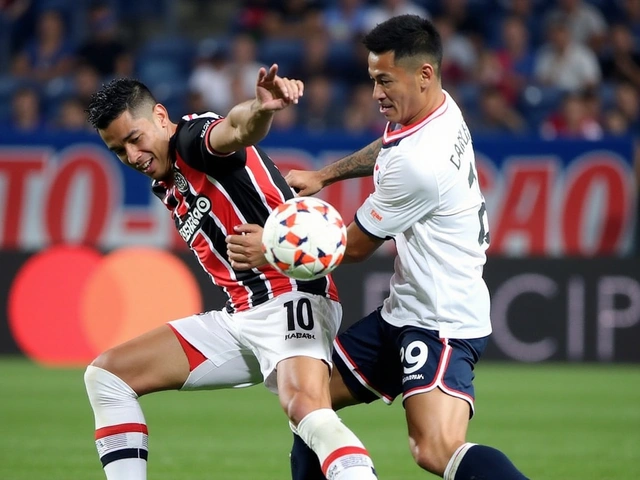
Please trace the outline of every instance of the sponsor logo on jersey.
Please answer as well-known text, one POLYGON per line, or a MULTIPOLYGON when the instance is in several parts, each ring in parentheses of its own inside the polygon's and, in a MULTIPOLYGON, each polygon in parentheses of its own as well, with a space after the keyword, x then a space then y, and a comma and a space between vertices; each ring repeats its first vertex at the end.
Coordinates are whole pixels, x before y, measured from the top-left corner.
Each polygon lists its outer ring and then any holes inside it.
POLYGON ((383 218, 376 210, 372 209, 371 211, 370 209, 370 216, 375 220, 379 222, 380 220, 381 222, 383 218))
POLYGON ((190 244, 195 235, 201 227, 204 221, 208 215, 211 209, 211 201, 206 197, 201 195, 201 196, 196 197, 184 221, 180 225, 178 230, 180 235, 186 242, 190 244))
POLYGON ((314 334, 306 333, 292 332, 294 333, 289 333, 285 335, 285 340, 296 339, 307 339, 311 340, 315 339, 315 335, 314 334))
POLYGON ((424 379, 424 375, 422 374, 409 374, 411 375, 406 375, 403 377, 402 382, 403 384, 409 381, 416 380, 422 380, 424 379))
POLYGON ((189 188, 188 183, 184 176, 179 172, 176 171, 174 174, 174 183, 177 188, 180 192, 184 193, 188 192, 189 188))
POLYGON ((215 120, 207 120, 203 125, 200 135, 200 138, 204 138, 209 127, 214 121, 215 120))

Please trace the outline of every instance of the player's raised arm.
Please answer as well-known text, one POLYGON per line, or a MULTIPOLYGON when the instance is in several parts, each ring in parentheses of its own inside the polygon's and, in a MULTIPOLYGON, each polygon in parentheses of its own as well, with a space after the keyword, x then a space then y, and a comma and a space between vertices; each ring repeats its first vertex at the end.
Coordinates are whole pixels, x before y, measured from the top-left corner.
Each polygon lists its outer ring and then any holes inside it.
POLYGON ((218 153, 230 153, 250 145, 255 145, 266 136, 270 128, 274 113, 292 104, 298 104, 299 97, 303 95, 304 85, 302 81, 294 79, 283 78, 277 75, 278 66, 274 63, 269 69, 261 68, 258 75, 256 86, 256 98, 239 104, 231 109, 228 115, 216 128, 212 128, 209 133, 209 146, 218 153))
POLYGON ((285 179, 290 186, 298 191, 300 196, 307 196, 315 194, 323 188, 336 182, 347 179, 368 176, 373 174, 374 166, 382 145, 382 139, 378 139, 360 150, 343 158, 316 171, 306 171, 292 170, 286 175, 285 179))

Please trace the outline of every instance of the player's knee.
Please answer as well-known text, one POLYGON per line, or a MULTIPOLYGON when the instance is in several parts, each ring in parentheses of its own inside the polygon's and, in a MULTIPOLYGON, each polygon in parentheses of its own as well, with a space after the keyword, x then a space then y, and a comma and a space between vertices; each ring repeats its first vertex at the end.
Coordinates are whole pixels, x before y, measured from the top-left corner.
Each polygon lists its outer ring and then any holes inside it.
POLYGON ((90 388, 94 389, 104 382, 104 378, 108 375, 112 375, 124 381, 122 374, 123 368, 122 361, 119 357, 113 350, 107 350, 94 359, 85 372, 85 385, 89 391, 90 388))
POLYGON ((417 442, 411 439, 411 452, 416 463, 423 469, 437 475, 442 476, 451 457, 459 445, 463 444, 465 440, 446 440, 432 441, 422 440, 417 442))
POLYGON ((112 350, 106 350, 100 354, 91 362, 91 366, 97 367, 111 372, 117 368, 118 361, 117 354, 116 356, 112 350))
POLYGON ((133 399, 137 398, 137 394, 121 379, 112 373, 100 367, 91 364, 86 368, 84 376, 85 387, 92 405, 99 405, 116 402, 122 399, 133 399))
POLYGON ((441 475, 444 471, 444 467, 446 467, 446 462, 443 468, 441 462, 437 457, 436 452, 427 449, 417 448, 417 447, 412 449, 412 454, 415 461, 419 467, 432 473, 437 475, 441 475))
POLYGON ((285 412, 292 423, 297 426, 300 421, 310 413, 321 408, 328 408, 331 406, 325 401, 323 402, 320 398, 301 391, 297 391, 284 399, 281 395, 281 404, 285 412))

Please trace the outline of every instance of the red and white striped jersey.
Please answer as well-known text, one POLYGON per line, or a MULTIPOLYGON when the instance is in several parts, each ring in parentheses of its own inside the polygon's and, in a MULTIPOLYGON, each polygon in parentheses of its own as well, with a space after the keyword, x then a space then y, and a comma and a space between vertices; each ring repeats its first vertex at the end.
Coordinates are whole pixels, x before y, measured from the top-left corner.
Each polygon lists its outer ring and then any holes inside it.
POLYGON ((153 181, 152 189, 170 211, 176 227, 214 283, 222 288, 228 296, 227 310, 233 312, 245 310, 286 292, 299 291, 321 295, 338 301, 337 288, 330 276, 312 281, 297 281, 280 273, 268 265, 247 271, 238 271, 233 269, 227 256, 225 237, 233 232, 233 227, 245 223, 263 225, 272 209, 295 195, 270 158, 255 145, 229 154, 218 154, 210 148, 208 141, 209 133, 223 118, 213 112, 200 115, 188 115, 183 117, 170 141, 170 153, 173 163, 173 181, 153 181))

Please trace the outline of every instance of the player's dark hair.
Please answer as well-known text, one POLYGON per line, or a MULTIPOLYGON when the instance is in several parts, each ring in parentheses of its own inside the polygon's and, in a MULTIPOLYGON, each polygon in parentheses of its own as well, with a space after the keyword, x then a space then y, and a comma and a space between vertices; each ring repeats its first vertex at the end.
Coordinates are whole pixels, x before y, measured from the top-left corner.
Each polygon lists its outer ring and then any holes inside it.
POLYGON ((91 96, 90 102, 86 111, 88 114, 88 120, 94 128, 101 130, 106 128, 125 111, 134 112, 142 105, 147 105, 154 106, 157 102, 148 88, 142 83, 136 80, 127 78, 117 78, 105 85, 91 96))
POLYGON ((379 55, 388 52, 393 52, 395 61, 405 58, 423 55, 432 58, 437 75, 440 75, 443 52, 442 41, 439 33, 433 24, 428 20, 416 15, 400 15, 391 18, 379 24, 364 36, 362 42, 369 51, 379 55))

